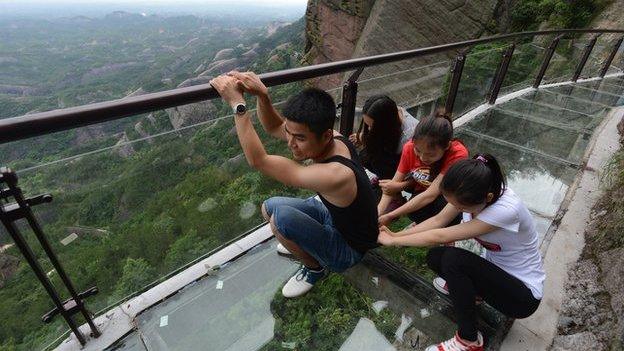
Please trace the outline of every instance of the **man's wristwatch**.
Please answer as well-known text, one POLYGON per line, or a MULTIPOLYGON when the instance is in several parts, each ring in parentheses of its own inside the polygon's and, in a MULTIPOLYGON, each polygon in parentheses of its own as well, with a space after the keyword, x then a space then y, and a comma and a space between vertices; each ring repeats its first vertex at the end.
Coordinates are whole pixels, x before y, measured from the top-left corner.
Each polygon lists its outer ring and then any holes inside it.
POLYGON ((233 111, 235 115, 240 116, 244 115, 247 111, 247 109, 245 103, 238 103, 233 107, 233 111))

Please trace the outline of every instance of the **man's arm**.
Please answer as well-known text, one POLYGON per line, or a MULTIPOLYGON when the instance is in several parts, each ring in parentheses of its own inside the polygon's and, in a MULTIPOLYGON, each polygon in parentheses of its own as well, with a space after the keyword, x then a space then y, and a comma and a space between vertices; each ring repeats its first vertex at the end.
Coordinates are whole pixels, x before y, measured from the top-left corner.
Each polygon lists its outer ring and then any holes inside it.
MULTIPOLYGON (((267 154, 261 141, 253 126, 249 113, 235 117, 236 130, 239 141, 249 165, 266 175, 277 180, 285 185, 313 190, 322 193, 330 193, 334 192, 348 181, 350 171, 338 166, 325 164, 316 164, 309 166, 303 166, 292 160, 281 156, 267 154)), ((232 106, 244 100, 241 92, 237 85, 236 79, 226 76, 221 76, 212 80, 211 84, 221 95, 226 102, 232 106)))
POLYGON ((240 87, 245 91, 257 97, 257 114, 264 129, 272 136, 279 139, 286 140, 286 135, 284 127, 284 119, 275 108, 272 104, 268 91, 268 88, 264 85, 256 74, 252 72, 247 72, 243 73, 235 71, 231 71, 228 75, 237 79, 240 87))

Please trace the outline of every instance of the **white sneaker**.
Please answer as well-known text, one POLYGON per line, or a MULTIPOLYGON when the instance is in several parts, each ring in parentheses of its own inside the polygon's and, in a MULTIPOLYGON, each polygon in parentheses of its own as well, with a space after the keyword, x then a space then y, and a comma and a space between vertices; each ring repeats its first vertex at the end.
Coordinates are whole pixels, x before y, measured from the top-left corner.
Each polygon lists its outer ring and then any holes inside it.
POLYGON ((320 280, 326 276, 326 271, 324 268, 319 271, 314 271, 302 265, 301 267, 288 281, 282 289, 282 293, 284 297, 291 298, 297 297, 303 295, 312 289, 315 283, 320 280))
POLYGON ((456 333, 454 337, 448 340, 436 345, 431 345, 424 350, 427 351, 484 351, 484 343, 482 334, 478 331, 477 344, 475 345, 470 345, 466 344, 460 340, 457 333, 456 333))
POLYGON ((277 248, 276 247, 278 253, 284 255, 292 255, 292 253, 284 246, 280 243, 278 243, 277 248))
MULTIPOLYGON (((445 295, 449 295, 448 285, 446 281, 442 278, 441 277, 438 277, 434 278, 433 283, 432 283, 436 290, 440 292, 445 295)), ((475 305, 479 305, 483 303, 483 298, 479 295, 475 296, 475 305)))
POLYGON ((437 277, 433 279, 433 285, 437 291, 438 291, 445 295, 449 295, 449 293, 448 286, 444 278, 438 277, 437 277))

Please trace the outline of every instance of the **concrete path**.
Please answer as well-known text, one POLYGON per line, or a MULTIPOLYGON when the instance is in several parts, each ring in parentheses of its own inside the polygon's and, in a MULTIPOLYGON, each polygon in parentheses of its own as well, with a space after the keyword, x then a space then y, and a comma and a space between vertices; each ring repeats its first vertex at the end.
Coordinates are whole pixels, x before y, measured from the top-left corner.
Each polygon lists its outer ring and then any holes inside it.
POLYGON ((531 351, 548 350, 556 334, 559 314, 564 297, 564 286, 568 276, 567 267, 578 260, 585 244, 584 239, 584 232, 589 219, 591 209, 603 193, 604 189, 600 188, 600 179, 605 166, 611 157, 619 149, 619 137, 616 125, 624 115, 624 107, 613 109, 597 130, 588 149, 588 155, 587 164, 573 193, 565 214, 548 247, 544 259, 544 267, 547 275, 544 290, 544 297, 540 306, 534 315, 528 318, 515 321, 500 349, 506 351, 531 351))

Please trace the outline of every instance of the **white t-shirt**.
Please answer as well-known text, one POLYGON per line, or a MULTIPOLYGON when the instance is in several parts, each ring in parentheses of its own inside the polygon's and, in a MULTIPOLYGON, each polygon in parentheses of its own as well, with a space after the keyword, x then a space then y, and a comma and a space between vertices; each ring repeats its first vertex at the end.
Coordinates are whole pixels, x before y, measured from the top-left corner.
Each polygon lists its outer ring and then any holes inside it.
MULTIPOLYGON (((541 299, 543 295, 543 285, 545 278, 541 256, 538 247, 538 235, 534 221, 529 211, 512 189, 507 188, 499 199, 493 204, 487 207, 477 215, 476 219, 497 227, 500 229, 474 238, 486 249, 485 259, 493 263, 508 273, 519 279, 529 288, 536 299, 541 299)), ((464 213, 464 219, 470 219, 470 214, 464 213)))
POLYGON ((411 140, 413 136, 415 128, 419 121, 414 117, 403 107, 399 107, 403 115, 402 126, 402 132, 398 148, 397 153, 402 153, 403 148, 404 144, 411 140))

